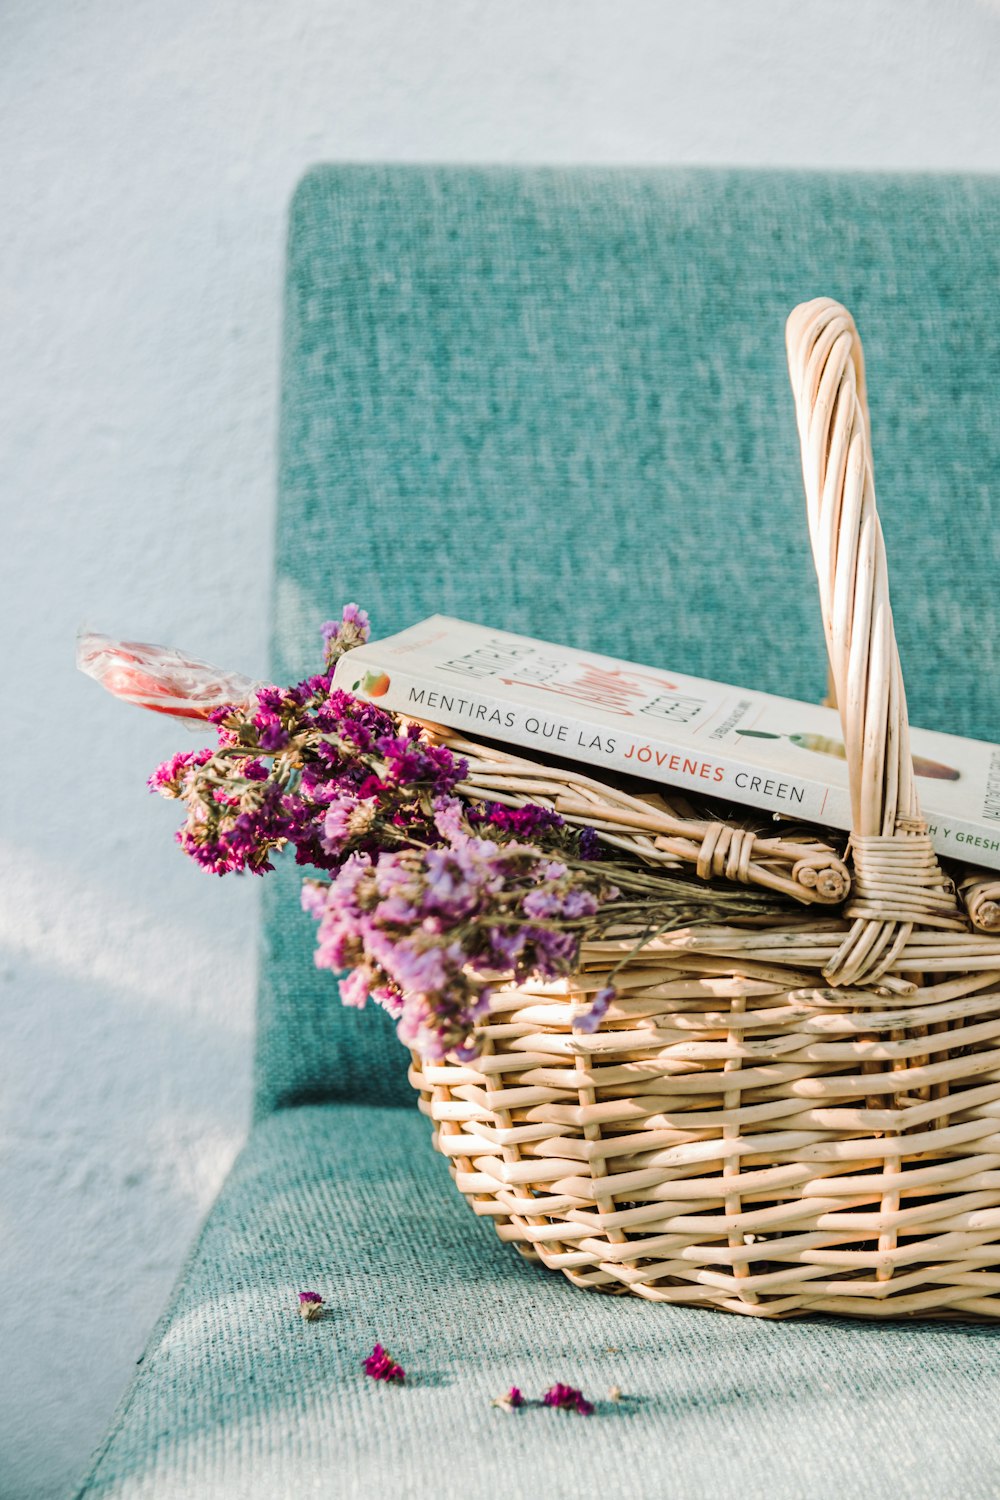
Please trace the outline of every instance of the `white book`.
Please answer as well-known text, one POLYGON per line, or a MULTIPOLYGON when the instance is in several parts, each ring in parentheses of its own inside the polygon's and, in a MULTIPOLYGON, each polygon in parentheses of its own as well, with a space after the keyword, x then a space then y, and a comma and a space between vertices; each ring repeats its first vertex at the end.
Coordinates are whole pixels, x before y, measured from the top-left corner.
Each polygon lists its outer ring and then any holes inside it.
MULTIPOLYGON (((399 713, 533 752, 580 762, 842 830, 851 829, 847 766, 837 710, 544 642, 443 616, 433 616, 394 636, 353 649, 336 663, 335 685, 399 713)), ((920 805, 938 853, 1000 870, 1000 746, 913 727, 911 737, 920 805)))

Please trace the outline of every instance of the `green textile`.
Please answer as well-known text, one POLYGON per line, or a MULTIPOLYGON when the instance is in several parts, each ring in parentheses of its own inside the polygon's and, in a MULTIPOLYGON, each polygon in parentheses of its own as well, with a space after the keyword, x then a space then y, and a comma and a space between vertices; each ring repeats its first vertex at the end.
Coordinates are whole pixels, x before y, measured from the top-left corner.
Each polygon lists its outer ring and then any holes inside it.
MULTIPOLYGON (((321 622, 352 598, 369 608, 376 634, 387 634, 436 611, 809 699, 823 696, 825 667, 783 342, 784 318, 799 300, 830 293, 856 313, 868 355, 878 491, 892 573, 895 616, 914 723, 1000 739, 997 478, 1000 468, 1000 183, 996 178, 727 171, 326 166, 307 175, 291 208, 278 525, 274 675, 284 682, 315 668, 321 622)), ((290 870, 266 892, 257 1111, 323 1098, 409 1103, 404 1060, 385 1017, 341 1012, 332 980, 313 969, 311 924, 297 913, 297 879, 290 870)))
POLYGON ((1000 1491, 1000 1338, 983 1327, 848 1324, 836 1320, 774 1324, 701 1310, 671 1309, 574 1289, 564 1278, 526 1263, 469 1212, 430 1143, 430 1127, 415 1111, 336 1105, 280 1111, 255 1129, 207 1224, 174 1302, 147 1349, 141 1372, 82 1495, 89 1500, 293 1500, 391 1496, 395 1500, 831 1500, 993 1500, 1000 1491), (492 1408, 491 1399, 514 1384, 535 1397, 557 1380, 576 1385, 599 1404, 592 1418, 534 1408, 511 1414, 492 1408), (405 1388, 376 1386, 359 1367, 378 1338, 408 1370, 405 1388), (298 1291, 318 1290, 328 1302, 327 1317, 309 1325, 298 1317, 298 1291), (615 1406, 607 1397, 614 1384, 630 1399, 615 1406))

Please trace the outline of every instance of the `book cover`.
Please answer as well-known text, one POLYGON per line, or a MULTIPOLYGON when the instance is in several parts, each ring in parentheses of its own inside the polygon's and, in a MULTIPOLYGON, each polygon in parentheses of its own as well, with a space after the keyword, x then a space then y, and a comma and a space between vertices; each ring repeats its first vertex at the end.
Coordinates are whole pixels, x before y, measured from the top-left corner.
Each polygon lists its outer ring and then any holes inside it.
MULTIPOLYGON (((443 616, 434 616, 394 636, 355 649, 336 664, 335 685, 397 712, 512 746, 639 776, 656 782, 843 830, 851 823, 848 774, 838 713, 828 708, 548 643, 443 616)), ((920 805, 938 853, 1000 870, 1000 746, 943 733, 910 729, 920 805)))

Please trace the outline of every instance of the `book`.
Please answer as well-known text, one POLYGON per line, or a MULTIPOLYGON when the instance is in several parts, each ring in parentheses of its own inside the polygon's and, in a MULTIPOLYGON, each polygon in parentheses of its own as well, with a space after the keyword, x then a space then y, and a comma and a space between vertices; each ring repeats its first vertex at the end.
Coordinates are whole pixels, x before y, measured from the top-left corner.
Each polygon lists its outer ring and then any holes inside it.
MULTIPOLYGON (((848 774, 839 716, 833 709, 557 645, 436 614, 392 637, 353 649, 336 664, 335 685, 404 715, 533 752, 636 775, 658 783, 846 831, 851 824, 848 774)), ((937 853, 1000 870, 1000 746, 948 734, 911 728, 911 740, 920 806, 937 853)))

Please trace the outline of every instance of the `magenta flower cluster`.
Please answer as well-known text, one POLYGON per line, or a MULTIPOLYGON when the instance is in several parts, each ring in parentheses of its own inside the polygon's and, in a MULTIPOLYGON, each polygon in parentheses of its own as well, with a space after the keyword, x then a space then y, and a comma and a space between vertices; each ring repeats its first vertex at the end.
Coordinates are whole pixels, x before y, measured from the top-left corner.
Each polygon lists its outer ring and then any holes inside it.
MULTIPOLYGON (((214 711, 217 746, 177 755, 153 772, 150 788, 185 803, 188 815, 177 837, 187 855, 213 873, 270 871, 273 853, 289 845, 300 865, 330 877, 328 883, 306 881, 302 901, 319 923, 316 963, 337 973, 349 970, 340 987, 345 1004, 363 1006, 370 994, 396 1017, 401 1038, 429 1058, 455 1049, 471 1057, 477 1050, 475 1032, 497 983, 536 974, 549 979, 572 971, 583 934, 600 909, 619 895, 600 869, 598 840, 589 828, 578 834, 553 809, 538 805, 512 806, 460 794, 468 764, 421 729, 331 684, 337 659, 368 638, 368 617, 357 605, 347 605, 340 620, 323 626, 325 671, 290 688, 260 687, 247 702, 214 711)), ((614 993, 606 987, 575 1023, 581 1031, 595 1028, 614 993)))
POLYGON ((217 874, 245 871, 262 874, 272 869, 271 853, 291 844, 299 864, 321 870, 337 870, 349 839, 347 824, 352 809, 378 806, 402 837, 431 833, 431 822, 415 797, 417 789, 444 795, 465 775, 466 763, 444 747, 425 742, 417 725, 400 726, 395 717, 332 686, 332 670, 339 655, 367 639, 367 615, 355 605, 347 605, 343 620, 323 627, 328 672, 306 679, 290 689, 261 686, 249 703, 214 711, 219 740, 217 749, 178 755, 153 772, 150 789, 186 801, 189 814, 177 840, 196 863, 217 874))
POLYGON ((365 1358, 362 1365, 365 1374, 376 1381, 399 1384, 405 1383, 405 1370, 388 1352, 380 1343, 376 1343, 370 1355, 365 1358))
POLYGON ((556 1383, 542 1396, 542 1402, 544 1406, 565 1410, 574 1411, 580 1415, 589 1416, 595 1411, 593 1403, 586 1399, 580 1390, 561 1383, 556 1383))

